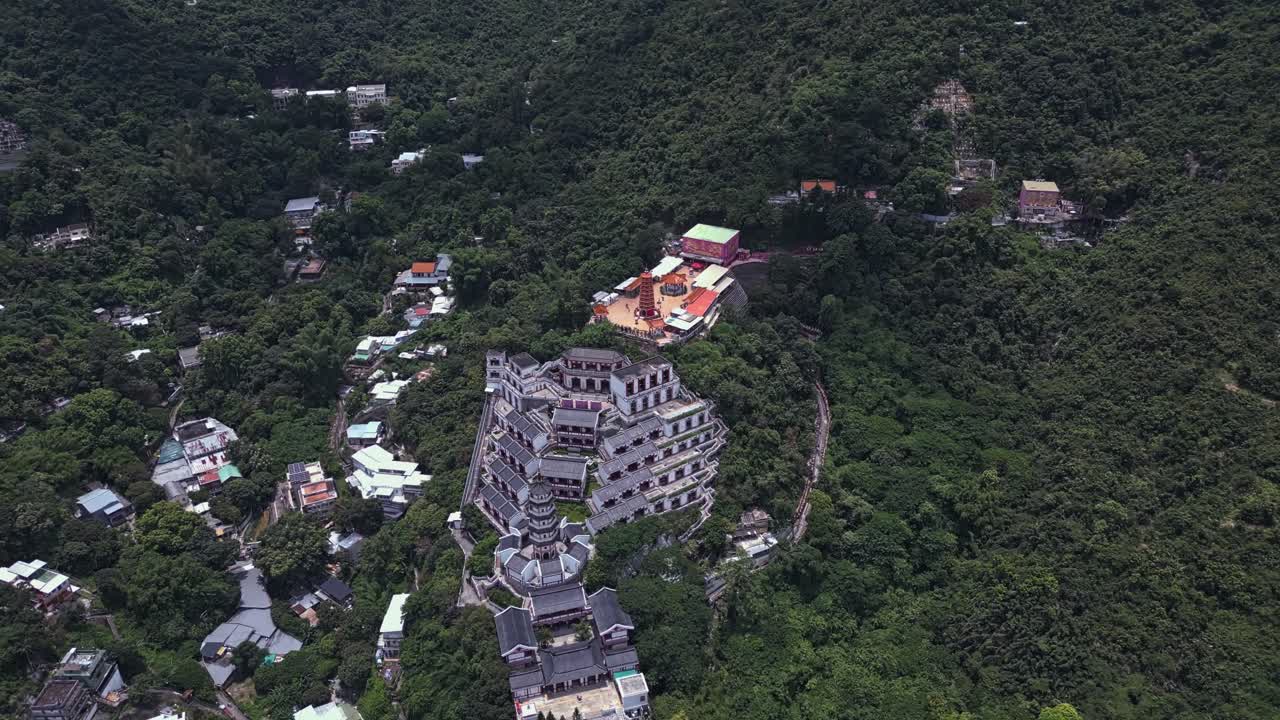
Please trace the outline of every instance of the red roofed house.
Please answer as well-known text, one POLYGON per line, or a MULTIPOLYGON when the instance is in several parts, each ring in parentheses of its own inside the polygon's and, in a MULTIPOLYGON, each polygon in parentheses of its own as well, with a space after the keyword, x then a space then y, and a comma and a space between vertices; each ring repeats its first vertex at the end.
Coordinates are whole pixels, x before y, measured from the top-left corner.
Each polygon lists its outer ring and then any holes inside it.
POLYGON ((326 478, 321 480, 303 484, 298 487, 298 493, 299 507, 304 514, 313 515, 327 515, 332 509, 336 502, 337 496, 335 485, 332 479, 326 478))
POLYGON ((827 179, 809 179, 805 180, 801 180, 800 189, 802 195, 807 194, 815 190, 818 190, 829 193, 835 193, 837 188, 835 180, 827 179))
POLYGON ((436 266, 436 262, 416 262, 411 264, 411 275, 414 277, 426 277, 435 272, 436 266))
POLYGON ((305 281, 318 280, 323 274, 327 262, 321 258, 313 258, 299 270, 299 278, 305 281))

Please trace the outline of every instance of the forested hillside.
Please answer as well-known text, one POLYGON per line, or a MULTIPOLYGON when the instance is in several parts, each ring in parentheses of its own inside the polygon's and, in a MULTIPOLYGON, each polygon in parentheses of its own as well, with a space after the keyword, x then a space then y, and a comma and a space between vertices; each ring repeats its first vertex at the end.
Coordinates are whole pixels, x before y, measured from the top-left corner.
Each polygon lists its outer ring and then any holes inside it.
POLYGON ((1068 702, 1087 720, 1274 718, 1280 710, 1280 551, 1280 323, 1280 114, 1280 8, 1265 2, 1082 3, 734 0, 488 2, 261 0, 11 0, 0 5, 0 114, 33 138, 23 164, 0 178, 0 431, 27 430, 0 446, 0 566, 38 556, 74 575, 123 628, 123 641, 76 616, 44 624, 0 586, 0 716, 18 716, 39 668, 75 643, 110 643, 142 687, 207 688, 196 642, 232 606, 228 548, 160 497, 148 474, 179 383, 183 418, 213 414, 239 430, 242 479, 221 512, 260 513, 286 463, 323 457, 344 361, 359 335, 395 332, 399 316, 378 314, 394 274, 415 260, 450 251, 460 309, 425 332, 451 349, 431 381, 415 386, 391 419, 436 482, 403 520, 374 526, 353 578, 358 611, 308 634, 304 661, 254 673, 253 718, 285 718, 338 677, 367 720, 390 720, 396 712, 369 662, 379 613, 392 593, 414 588, 400 704, 410 718, 511 717, 488 614, 453 607, 462 561, 442 522, 458 502, 482 397, 479 360, 490 346, 550 355, 571 343, 619 343, 586 322, 589 296, 657 258, 661 239, 698 221, 738 227, 752 250, 821 246, 817 257, 775 256, 745 312, 672 355, 690 387, 715 399, 731 428, 714 517, 690 543, 655 549, 677 534, 680 515, 604 533, 588 581, 614 585, 638 622, 637 641, 658 719, 923 718, 930 720, 1069 718, 1068 702), (738 512, 760 505, 784 524, 799 495, 813 435, 812 381, 822 378, 832 402, 832 439, 805 536, 760 573, 735 573, 714 613, 702 601, 702 577, 738 512), (1000 171, 984 196, 943 229, 920 222, 913 212, 946 202, 952 134, 918 109, 936 85, 951 77, 974 95, 973 143, 1000 171), (1032 235, 989 222, 1014 200, 1021 179, 1044 177, 1116 225, 1087 249, 1043 250, 1032 235), (384 81, 395 99, 375 121, 386 141, 366 154, 347 151, 348 108, 321 100, 273 110, 268 87, 335 88, 384 81), (287 198, 360 191, 350 209, 322 217, 312 234, 330 269, 321 283, 289 284, 282 267, 294 247, 280 213, 287 198), (854 197, 782 208, 765 201, 805 177, 834 177, 853 188, 876 188, 899 209, 880 217, 854 197), (71 504, 90 482, 116 488, 140 510, 131 536, 71 518, 71 504), (29 237, 75 221, 91 224, 95 239, 79 249, 39 253, 29 237), (161 314, 133 333, 93 321, 93 308, 124 303, 161 314), (230 333, 204 344, 204 367, 182 375, 175 358, 205 324, 230 333), (401 176, 386 171, 391 157, 425 147, 427 159, 401 176), (465 171, 460 153, 484 153, 485 163, 465 171))

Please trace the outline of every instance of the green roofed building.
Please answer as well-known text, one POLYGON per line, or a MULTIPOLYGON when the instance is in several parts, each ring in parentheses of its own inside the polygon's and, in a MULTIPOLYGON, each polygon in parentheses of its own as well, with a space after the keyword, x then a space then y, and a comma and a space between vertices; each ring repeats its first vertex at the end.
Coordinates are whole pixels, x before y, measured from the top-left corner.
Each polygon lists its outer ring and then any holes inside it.
POLYGON ((681 241, 681 255, 687 258, 727 265, 733 261, 739 251, 740 231, 738 230, 703 224, 697 224, 683 234, 681 241))

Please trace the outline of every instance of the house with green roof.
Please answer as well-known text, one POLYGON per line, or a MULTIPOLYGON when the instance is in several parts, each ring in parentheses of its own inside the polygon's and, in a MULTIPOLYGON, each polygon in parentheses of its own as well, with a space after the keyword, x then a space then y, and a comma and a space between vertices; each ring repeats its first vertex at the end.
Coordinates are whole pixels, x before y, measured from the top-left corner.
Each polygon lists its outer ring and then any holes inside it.
POLYGON ((740 234, 739 230, 703 224, 697 224, 684 233, 681 239, 681 255, 687 258, 725 265, 731 263, 735 258, 739 250, 740 234))

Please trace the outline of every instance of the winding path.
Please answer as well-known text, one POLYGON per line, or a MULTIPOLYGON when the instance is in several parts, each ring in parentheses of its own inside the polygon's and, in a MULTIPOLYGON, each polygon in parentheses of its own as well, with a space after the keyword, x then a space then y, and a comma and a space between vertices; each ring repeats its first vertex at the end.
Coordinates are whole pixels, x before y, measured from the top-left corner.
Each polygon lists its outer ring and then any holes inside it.
POLYGON ((807 518, 810 508, 810 492, 818 482, 824 464, 830 429, 830 412, 828 400, 824 387, 819 381, 815 386, 818 405, 815 430, 815 445, 808 464, 809 475, 792 520, 791 542, 797 542, 802 539, 807 529, 807 518))

